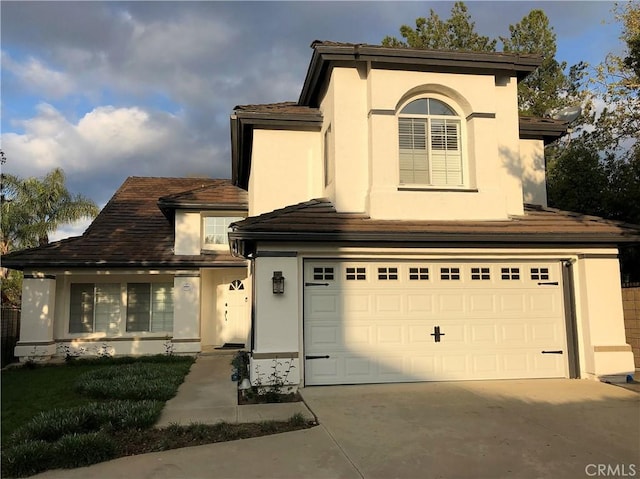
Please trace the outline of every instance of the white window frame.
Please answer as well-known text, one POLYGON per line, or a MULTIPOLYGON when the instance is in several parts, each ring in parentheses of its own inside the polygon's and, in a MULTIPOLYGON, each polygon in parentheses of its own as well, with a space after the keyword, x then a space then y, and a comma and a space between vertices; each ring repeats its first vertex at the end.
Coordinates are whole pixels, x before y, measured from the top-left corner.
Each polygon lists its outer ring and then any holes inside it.
POLYGON ((124 283, 90 282, 78 282, 71 283, 69 291, 69 319, 66 332, 72 337, 100 334, 110 337, 134 335, 149 333, 166 333, 173 334, 174 310, 174 284, 170 281, 145 281, 133 282, 129 281, 124 283), (143 329, 133 331, 128 329, 128 284, 139 284, 148 285, 150 292, 147 327, 143 329), (83 312, 79 310, 80 322, 73 321, 73 317, 79 313, 73 310, 89 302, 84 300, 78 305, 73 302, 73 292, 76 288, 80 289, 91 290, 90 328, 84 331, 77 331, 78 326, 90 323, 82 321, 83 312), (101 308, 101 289, 105 292, 103 299, 107 299, 109 293, 113 301, 111 309, 101 308), (169 288, 169 296, 164 295, 164 301, 160 302, 156 301, 160 288, 169 288), (154 321, 154 317, 162 317, 161 325, 154 321), (99 324, 106 325, 100 328, 99 324), (71 329, 75 326, 76 330, 71 329))
MULTIPOLYGON (((441 95, 431 94, 411 97, 399 107, 397 114, 397 135, 398 161, 397 165, 398 183, 401 188, 456 189, 464 190, 470 188, 470 178, 468 160, 468 153, 466 123, 460 109, 451 99, 441 95), (401 170, 402 155, 401 142, 401 122, 403 118, 425 122, 425 145, 424 154, 426 158, 426 176, 425 181, 403 181, 401 170), (434 179, 434 151, 441 151, 433 149, 433 139, 432 130, 433 122, 443 122, 457 126, 457 147, 458 155, 453 154, 449 156, 460 166, 459 181, 448 179, 440 181, 434 179), (406 113, 401 112, 410 104, 419 99, 432 99, 443 103, 453 111, 456 115, 445 115, 406 113)), ((458 169, 445 167, 444 172, 445 176, 450 172, 454 175, 458 169)), ((447 160, 445 152, 444 161, 446 165, 447 160)), ((416 148, 415 150, 419 152, 422 148, 416 148)), ((416 139, 415 135, 411 138, 416 139)))
POLYGON ((208 214, 210 215, 202 215, 201 228, 201 248, 207 250, 225 250, 229 248, 228 235, 229 230, 229 225, 234 222, 242 220, 246 218, 242 216, 232 216, 231 214, 217 215, 208 214), (207 242, 208 237, 214 237, 218 236, 222 238, 222 242, 207 242), (214 225, 207 225, 208 221, 212 221, 214 225), (213 231, 207 229, 209 226, 213 226, 213 231))

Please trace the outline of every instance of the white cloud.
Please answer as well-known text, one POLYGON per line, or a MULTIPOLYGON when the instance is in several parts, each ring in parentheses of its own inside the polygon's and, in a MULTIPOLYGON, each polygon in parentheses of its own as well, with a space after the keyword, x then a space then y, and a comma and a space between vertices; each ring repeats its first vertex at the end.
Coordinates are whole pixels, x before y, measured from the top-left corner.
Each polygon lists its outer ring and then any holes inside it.
POLYGON ((115 173, 121 176, 140 175, 171 176, 198 172, 212 175, 221 170, 222 157, 227 145, 217 149, 208 143, 202 143, 192 136, 183 119, 169 114, 148 111, 138 107, 118 108, 111 106, 100 106, 88 113, 76 123, 71 122, 51 105, 43 104, 38 107, 38 116, 21 123, 24 133, 6 133, 2 135, 2 144, 8 160, 5 170, 21 176, 42 176, 55 167, 61 167, 70 175, 91 175, 95 181, 115 173))
POLYGON ((15 61, 10 55, 3 51, 2 54, 2 68, 16 76, 19 83, 26 87, 30 90, 47 96, 53 98, 61 98, 74 91, 75 83, 68 74, 49 68, 40 60, 31 56, 23 62, 15 61))

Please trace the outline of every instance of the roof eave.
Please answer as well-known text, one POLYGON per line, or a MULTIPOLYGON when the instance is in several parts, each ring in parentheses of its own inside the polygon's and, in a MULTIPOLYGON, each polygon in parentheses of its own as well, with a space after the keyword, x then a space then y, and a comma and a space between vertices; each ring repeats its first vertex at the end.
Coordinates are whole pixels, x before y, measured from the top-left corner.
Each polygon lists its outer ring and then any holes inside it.
POLYGON ((370 63, 380 68, 396 68, 451 72, 485 74, 505 73, 516 76, 519 81, 536 69, 543 62, 539 56, 528 55, 485 53, 402 48, 391 48, 368 45, 327 45, 320 42, 315 42, 310 46, 314 49, 299 99, 298 105, 318 106, 320 92, 326 72, 336 63, 361 61, 370 63))

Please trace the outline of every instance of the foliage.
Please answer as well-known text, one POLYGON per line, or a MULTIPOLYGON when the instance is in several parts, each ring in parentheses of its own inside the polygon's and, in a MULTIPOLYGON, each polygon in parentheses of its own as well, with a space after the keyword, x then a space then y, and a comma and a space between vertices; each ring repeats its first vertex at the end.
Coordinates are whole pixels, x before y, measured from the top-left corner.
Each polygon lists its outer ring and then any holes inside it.
POLYGON ((144 429, 153 426, 159 416, 163 406, 163 402, 154 400, 132 401, 115 400, 106 402, 95 402, 72 408, 60 408, 42 412, 15 431, 11 437, 11 443, 15 444, 40 440, 49 442, 56 441, 69 434, 79 434, 93 432, 105 429, 109 431, 132 429, 144 429))
POLYGON ((288 377, 292 369, 296 369, 292 359, 285 361, 281 361, 276 358, 274 358, 270 373, 266 374, 260 370, 260 366, 256 364, 256 375, 253 386, 249 393, 249 399, 256 402, 271 403, 289 402, 295 400, 295 396, 289 384, 288 377))
MULTIPOLYGON (((582 63, 572 66, 566 75, 567 64, 556 60, 556 36, 545 13, 541 10, 533 10, 518 23, 509 26, 510 36, 499 38, 503 45, 503 51, 512 53, 535 54, 542 56, 542 65, 518 84, 518 99, 521 112, 526 115, 542 117, 569 105, 582 105, 585 112, 584 118, 590 118, 590 96, 581 88, 585 80, 587 65, 582 63)), ((443 20, 431 9, 429 18, 420 17, 415 20, 416 28, 404 25, 399 29, 405 42, 389 36, 383 39, 382 46, 488 52, 496 51, 497 40, 475 33, 475 25, 464 2, 456 2, 452 9, 450 18, 443 20)))
POLYGON ((528 54, 537 54, 542 56, 542 64, 524 79, 518 83, 518 103, 522 114, 541 117, 570 105, 579 105, 588 106, 586 93, 580 88, 586 74, 587 65, 582 62, 571 67, 568 76, 564 72, 567 67, 567 62, 558 62, 555 57, 557 51, 556 36, 544 11, 540 10, 533 10, 518 23, 509 27, 510 37, 500 37, 504 52, 528 54))
POLYGON ((21 297, 23 277, 23 273, 21 271, 9 270, 0 278, 1 284, 1 302, 3 306, 7 307, 20 308, 21 304, 21 297))
POLYGON ((295 415, 288 421, 267 421, 260 423, 236 424, 220 423, 215 425, 193 424, 186 426, 173 425, 163 429, 152 428, 160 414, 164 402, 151 400, 137 401, 112 400, 89 402, 68 385, 88 371, 104 371, 108 369, 118 371, 132 383, 138 380, 128 374, 131 365, 162 366, 171 369, 180 366, 186 371, 194 360, 190 357, 159 355, 139 358, 124 357, 81 359, 55 366, 40 366, 33 370, 22 368, 2 371, 2 426, 3 430, 2 477, 20 477, 32 475, 49 469, 79 467, 119 457, 177 448, 260 436, 312 427, 315 423, 307 421, 300 415, 295 415), (20 410, 24 405, 30 403, 30 413, 18 414, 21 419, 12 418, 9 425, 5 424, 7 413, 20 410))
POLYGON ((475 24, 472 20, 465 3, 460 1, 455 3, 451 11, 451 17, 443 21, 431 8, 429 18, 420 17, 415 20, 416 28, 403 24, 400 29, 401 36, 407 41, 400 40, 394 37, 388 36, 382 40, 382 45, 389 47, 405 47, 431 49, 477 51, 495 51, 496 39, 490 41, 489 37, 479 35, 475 30, 475 24))
POLYGON ((85 218, 95 217, 99 211, 94 202, 80 194, 72 195, 65 186, 65 176, 62 169, 56 168, 41 179, 34 177, 23 179, 15 175, 3 173, 1 179, 2 200, 1 205, 2 210, 0 250, 0 254, 5 254, 11 250, 34 247, 48 243, 49 234, 55 231, 59 226, 85 218))
POLYGON ((189 370, 190 364, 184 362, 171 364, 135 363, 109 367, 87 372, 78 378, 75 385, 76 391, 96 399, 127 399, 134 400, 153 399, 166 401, 175 395, 178 387, 189 370))
POLYGON ((231 362, 235 375, 237 382, 241 382, 244 378, 249 378, 249 353, 246 351, 238 351, 234 356, 231 362))
POLYGON ((597 146, 602 150, 614 154, 623 161, 629 161, 638 156, 640 147, 640 4, 630 2, 623 6, 617 5, 614 9, 617 19, 623 26, 621 39, 626 51, 621 55, 610 53, 606 56, 605 61, 596 68, 595 76, 591 84, 604 107, 598 118, 593 136, 597 146))

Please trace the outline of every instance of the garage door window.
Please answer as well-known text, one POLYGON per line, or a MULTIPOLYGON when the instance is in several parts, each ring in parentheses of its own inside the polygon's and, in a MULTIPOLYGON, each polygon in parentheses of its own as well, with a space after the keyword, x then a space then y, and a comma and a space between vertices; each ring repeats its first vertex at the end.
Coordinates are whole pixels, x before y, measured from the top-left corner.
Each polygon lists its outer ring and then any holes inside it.
POLYGON ((547 268, 531 268, 531 280, 548 280, 549 278, 549 269, 547 268))
POLYGON ((460 269, 456 267, 451 267, 453 268, 442 268, 440 269, 441 275, 441 280, 460 280, 460 269))
POLYGON ((313 280, 334 280, 334 267, 314 267, 313 272, 313 280))
POLYGON ((471 279, 474 280, 490 280, 490 268, 471 268, 471 279))
POLYGON ((413 267, 409 268, 409 279, 412 280, 429 280, 429 268, 425 267, 419 267, 421 268, 416 267, 413 267))
POLYGON ((502 280, 519 280, 520 278, 520 269, 518 268, 501 268, 501 276, 502 280))
POLYGON ((346 270, 346 279, 349 280, 366 280, 366 268, 364 267, 347 267, 346 270))
POLYGON ((382 268, 378 268, 378 279, 381 280, 397 280, 398 278, 398 268, 396 267, 386 267, 382 268))

